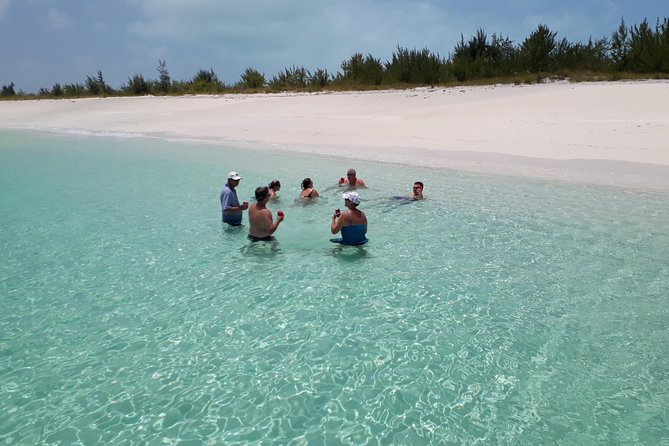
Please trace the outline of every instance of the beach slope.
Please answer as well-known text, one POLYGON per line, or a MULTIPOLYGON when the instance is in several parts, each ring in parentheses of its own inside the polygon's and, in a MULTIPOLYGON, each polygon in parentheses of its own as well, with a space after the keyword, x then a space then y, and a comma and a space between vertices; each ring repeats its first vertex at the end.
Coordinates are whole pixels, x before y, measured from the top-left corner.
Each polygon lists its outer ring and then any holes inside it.
POLYGON ((533 176, 669 189, 669 81, 636 81, 629 82, 574 83, 560 82, 531 85, 507 85, 356 92, 241 94, 168 97, 139 97, 12 101, 0 101, 0 128, 111 134, 128 134, 208 141, 227 145, 246 144, 277 150, 290 150, 413 165, 533 176))

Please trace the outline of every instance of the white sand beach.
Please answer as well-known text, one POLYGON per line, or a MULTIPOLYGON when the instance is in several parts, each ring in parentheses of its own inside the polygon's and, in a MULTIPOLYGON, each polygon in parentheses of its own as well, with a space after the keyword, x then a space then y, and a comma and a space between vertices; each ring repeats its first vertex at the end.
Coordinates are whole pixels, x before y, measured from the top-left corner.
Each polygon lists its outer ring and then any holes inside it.
POLYGON ((250 144, 275 150, 292 150, 385 162, 592 182, 602 184, 669 189, 669 81, 578 83, 558 82, 533 85, 506 85, 357 92, 206 95, 201 96, 104 98, 16 101, 0 101, 0 128, 60 131, 80 131, 104 134, 117 133, 208 141, 225 145, 250 144))

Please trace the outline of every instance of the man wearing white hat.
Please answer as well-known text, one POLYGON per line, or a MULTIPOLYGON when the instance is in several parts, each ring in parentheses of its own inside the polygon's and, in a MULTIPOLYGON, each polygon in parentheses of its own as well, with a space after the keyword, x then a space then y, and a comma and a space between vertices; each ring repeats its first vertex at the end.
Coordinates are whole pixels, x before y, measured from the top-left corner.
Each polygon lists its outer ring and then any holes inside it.
POLYGON ((229 173, 227 182, 220 194, 220 200, 222 211, 222 221, 233 226, 239 226, 242 222, 242 212, 248 208, 248 203, 246 202, 240 205, 235 188, 239 183, 242 178, 239 173, 234 171, 229 173))

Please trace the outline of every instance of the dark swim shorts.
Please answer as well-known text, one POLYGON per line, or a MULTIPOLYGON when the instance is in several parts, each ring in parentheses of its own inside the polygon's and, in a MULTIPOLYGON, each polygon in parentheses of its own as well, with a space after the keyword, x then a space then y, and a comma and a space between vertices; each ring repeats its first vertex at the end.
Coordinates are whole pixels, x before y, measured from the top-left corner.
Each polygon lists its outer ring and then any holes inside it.
POLYGON ((274 241, 275 239, 273 236, 259 237, 249 234, 248 237, 248 238, 251 242, 266 241, 274 241))

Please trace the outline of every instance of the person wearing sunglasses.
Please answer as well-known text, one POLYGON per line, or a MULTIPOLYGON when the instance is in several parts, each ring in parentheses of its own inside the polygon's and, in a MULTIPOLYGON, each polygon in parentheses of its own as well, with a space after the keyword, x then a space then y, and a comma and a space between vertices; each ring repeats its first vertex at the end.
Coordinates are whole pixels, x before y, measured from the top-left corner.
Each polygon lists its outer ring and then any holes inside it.
POLYGON ((422 182, 418 181, 415 181, 412 188, 412 192, 410 195, 410 199, 413 200, 421 200, 424 198, 423 195, 423 190, 424 186, 422 182))
POLYGON ((348 169, 346 178, 340 178, 339 183, 339 187, 346 187, 350 189, 361 187, 359 188, 365 188, 367 187, 365 183, 361 178, 357 178, 355 169, 350 168, 352 169, 348 169))

